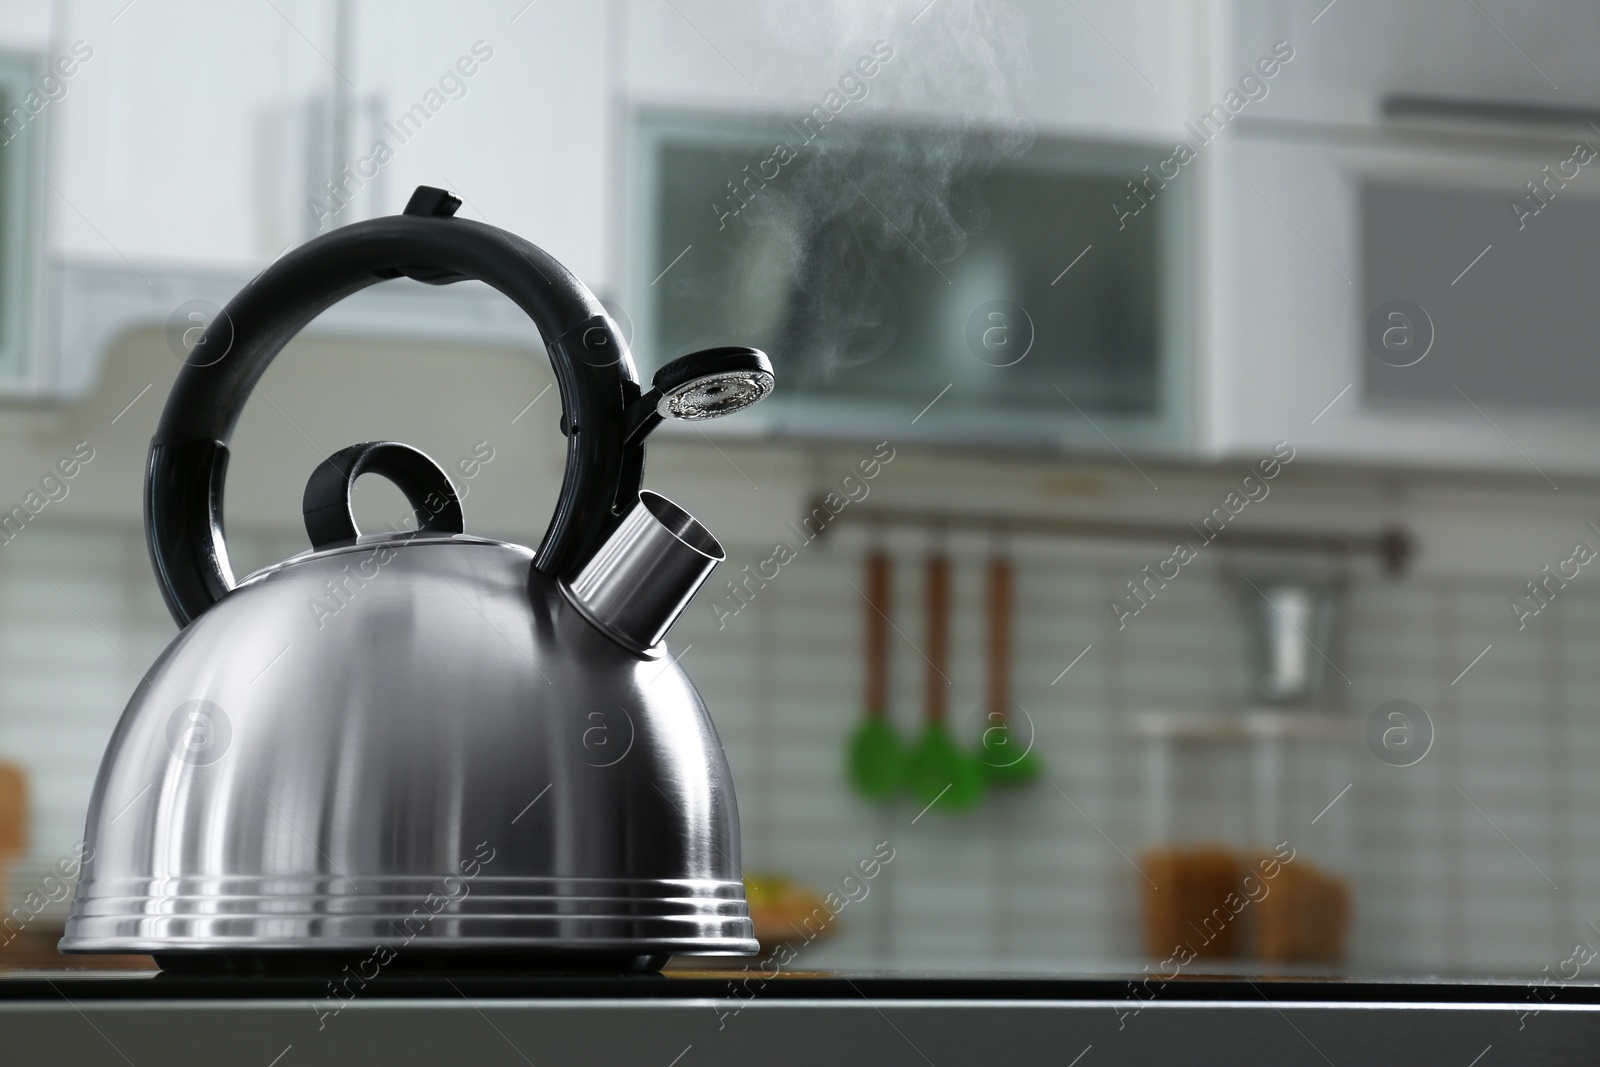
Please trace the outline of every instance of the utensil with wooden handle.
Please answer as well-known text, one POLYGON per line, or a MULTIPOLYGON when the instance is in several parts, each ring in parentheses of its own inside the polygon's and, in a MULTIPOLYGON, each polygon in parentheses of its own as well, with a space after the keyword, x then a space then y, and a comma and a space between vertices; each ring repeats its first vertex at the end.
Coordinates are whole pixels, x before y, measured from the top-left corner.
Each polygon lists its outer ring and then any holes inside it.
POLYGON ((899 790, 904 782, 906 757, 904 746, 888 717, 888 635, 891 604, 891 563, 886 551, 876 550, 869 555, 866 563, 865 660, 865 688, 864 717, 851 739, 848 752, 848 769, 851 780, 862 794, 874 800, 886 800, 899 790))
POLYGON ((925 600, 927 631, 925 655, 928 662, 925 691, 925 725, 921 739, 912 754, 907 776, 912 790, 921 803, 947 810, 960 810, 972 807, 982 798, 986 781, 983 767, 970 754, 961 749, 947 731, 946 718, 948 688, 949 562, 940 551, 928 558, 925 600))
POLYGON ((1008 555, 996 553, 988 564, 987 610, 988 620, 987 649, 987 699, 979 757, 991 782, 1010 785, 1022 784, 1037 778, 1042 771, 1042 762, 1032 750, 1034 739, 1031 721, 1024 736, 1018 732, 1012 714, 1011 671, 1014 571, 1008 555))

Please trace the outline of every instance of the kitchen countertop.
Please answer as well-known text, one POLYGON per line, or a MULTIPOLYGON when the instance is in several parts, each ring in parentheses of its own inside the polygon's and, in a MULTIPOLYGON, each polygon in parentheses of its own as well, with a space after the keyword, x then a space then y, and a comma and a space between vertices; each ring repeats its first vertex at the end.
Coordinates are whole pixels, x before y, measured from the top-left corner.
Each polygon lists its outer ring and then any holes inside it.
POLYGON ((1600 1046, 1600 982, 1544 986, 1509 980, 1421 978, 1375 980, 1195 975, 1160 983, 1145 975, 957 974, 803 972, 766 977, 742 971, 670 970, 661 976, 385 974, 336 994, 326 975, 203 976, 146 971, 24 970, 0 971, 0 1048, 7 1063, 172 1064, 232 1062, 263 1067, 329 1063, 630 1063, 651 1067, 858 1062, 920 1064, 1141 1064, 1180 1060, 1189 1064, 1482 1064, 1581 1062, 1600 1046))

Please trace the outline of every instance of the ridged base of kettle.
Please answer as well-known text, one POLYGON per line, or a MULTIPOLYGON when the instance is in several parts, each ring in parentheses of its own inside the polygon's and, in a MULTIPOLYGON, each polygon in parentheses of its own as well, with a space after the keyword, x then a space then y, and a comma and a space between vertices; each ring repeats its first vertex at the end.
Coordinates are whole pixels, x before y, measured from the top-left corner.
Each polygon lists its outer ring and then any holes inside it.
POLYGON ((280 953, 364 957, 380 950, 386 959, 428 954, 602 955, 611 957, 753 953, 758 950, 741 883, 708 879, 460 878, 218 877, 193 876, 170 879, 92 879, 81 887, 71 935, 59 944, 64 953, 280 953))
POLYGON ((670 955, 630 955, 575 952, 543 955, 520 952, 430 951, 405 953, 380 968, 367 951, 363 953, 315 952, 170 952, 153 954, 161 971, 177 975, 274 976, 319 975, 351 975, 362 982, 430 975, 569 975, 620 974, 653 975, 667 965, 670 955))

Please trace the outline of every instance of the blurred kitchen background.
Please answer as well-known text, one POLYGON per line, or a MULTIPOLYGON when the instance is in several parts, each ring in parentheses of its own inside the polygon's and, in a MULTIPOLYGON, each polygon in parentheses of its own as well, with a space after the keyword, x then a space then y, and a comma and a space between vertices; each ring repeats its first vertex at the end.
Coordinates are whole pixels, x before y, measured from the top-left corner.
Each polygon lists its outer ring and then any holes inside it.
MULTIPOLYGON (((53 943, 100 753, 131 691, 174 632, 149 571, 140 521, 144 449, 195 330, 275 255, 329 227, 400 209, 416 184, 448 186, 472 216, 527 236, 587 280, 630 334, 641 373, 708 342, 760 344, 779 368, 773 401, 705 428, 664 426, 651 446, 649 484, 694 510, 729 546, 730 559, 675 632, 674 644, 716 719, 739 788, 746 866, 765 939, 803 944, 795 967, 1156 968, 1184 942, 1210 967, 1536 975, 1600 934, 1600 578, 1585 566, 1600 548, 1600 304, 1591 293, 1600 228, 1600 8, 1503 0, 914 0, 877 3, 686 0, 259 1, 58 0, 0 9, 0 706, 1 956, 53 943), (920 738, 931 687, 939 687, 968 808, 906 788, 864 796, 848 755, 869 710, 882 712, 904 748, 920 738), (930 632, 929 557, 948 560, 948 656, 930 632), (826 893, 851 900, 813 944, 801 925, 826 893), (991 774, 1024 749, 1033 779, 991 774)), ((533 326, 487 289, 394 281, 334 309, 275 363, 239 425, 229 474, 228 531, 240 574, 306 547, 299 498, 312 467, 347 443, 392 437, 422 447, 458 476, 470 530, 528 543, 541 537, 564 463, 558 404, 533 326)), ((371 529, 406 512, 397 491, 363 481, 357 502, 371 529)))

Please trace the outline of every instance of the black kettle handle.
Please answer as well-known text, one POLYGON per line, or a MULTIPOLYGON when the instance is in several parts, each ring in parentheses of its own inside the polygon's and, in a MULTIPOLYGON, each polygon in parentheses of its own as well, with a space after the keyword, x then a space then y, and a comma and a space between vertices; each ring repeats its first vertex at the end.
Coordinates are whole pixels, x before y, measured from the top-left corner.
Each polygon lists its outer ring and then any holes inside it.
POLYGON ((527 241, 495 227, 450 216, 459 202, 440 190, 421 187, 404 213, 351 224, 316 238, 281 257, 242 289, 210 324, 194 350, 206 358, 186 361, 171 391, 150 449, 145 492, 146 533, 153 565, 167 606, 180 626, 187 625, 236 585, 223 536, 223 491, 230 436, 254 386, 281 349, 313 318, 341 299, 378 282, 403 275, 438 285, 465 279, 480 279, 518 304, 536 324, 551 361, 562 400, 568 449, 564 480, 552 519, 534 564, 552 577, 572 577, 620 521, 622 506, 636 496, 642 478, 643 442, 627 443, 627 407, 641 395, 635 369, 619 330, 589 290, 559 262, 527 241))

